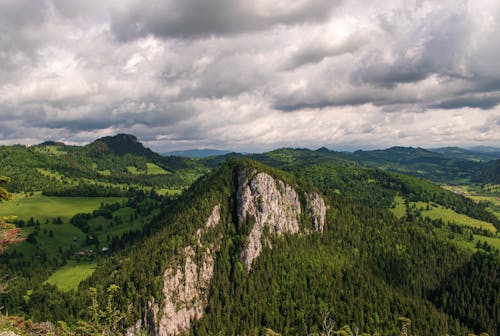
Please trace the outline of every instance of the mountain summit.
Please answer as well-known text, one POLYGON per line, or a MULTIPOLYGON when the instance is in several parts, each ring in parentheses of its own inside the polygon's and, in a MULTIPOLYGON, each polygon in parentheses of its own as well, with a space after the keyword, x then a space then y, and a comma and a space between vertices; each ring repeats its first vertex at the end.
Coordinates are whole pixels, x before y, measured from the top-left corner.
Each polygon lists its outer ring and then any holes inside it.
POLYGON ((114 136, 108 136, 100 138, 85 147, 93 153, 103 153, 110 152, 117 155, 133 154, 135 155, 149 157, 157 155, 152 151, 148 148, 144 147, 142 143, 138 141, 137 137, 133 135, 129 134, 118 134, 114 136))

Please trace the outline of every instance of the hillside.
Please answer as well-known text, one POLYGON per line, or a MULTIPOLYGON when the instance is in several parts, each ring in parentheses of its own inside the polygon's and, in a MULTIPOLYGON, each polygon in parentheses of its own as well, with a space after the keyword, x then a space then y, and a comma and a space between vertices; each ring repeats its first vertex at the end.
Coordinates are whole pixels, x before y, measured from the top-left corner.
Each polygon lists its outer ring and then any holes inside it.
POLYGON ((180 150, 161 153, 162 155, 167 156, 177 156, 193 158, 204 158, 212 156, 218 156, 227 154, 231 152, 232 151, 204 148, 206 149, 200 149, 180 150))
POLYGON ((487 166, 480 172, 476 178, 476 181, 484 183, 500 184, 500 159, 490 162, 488 162, 487 166))
POLYGON ((19 192, 42 191, 47 194, 53 195, 76 196, 106 196, 111 195, 122 196, 129 186, 144 187, 178 191, 190 185, 195 179, 208 171, 203 165, 191 159, 176 157, 164 157, 146 148, 133 135, 119 134, 112 137, 104 137, 84 146, 67 146, 61 143, 47 142, 31 147, 19 146, 0 146, 0 175, 11 176, 12 182, 7 186, 11 192, 19 192))
POLYGON ((371 333, 393 334, 399 330, 398 316, 407 316, 413 320, 412 332, 416 334, 465 334, 468 330, 498 333, 499 301, 484 300, 498 293, 498 275, 483 278, 481 287, 470 286, 465 269, 480 269, 484 263, 498 268, 498 256, 462 248, 450 238, 439 234, 446 226, 434 226, 433 222, 416 215, 399 219, 390 213, 391 201, 398 194, 413 200, 423 200, 439 189, 441 202, 454 206, 456 210, 478 217, 486 214, 457 196, 418 179, 388 174, 377 170, 326 164, 301 165, 285 173, 252 161, 231 160, 200 179, 179 198, 162 210, 161 219, 148 226, 149 237, 137 245, 100 262, 92 277, 80 285, 79 292, 60 293, 48 285, 34 291, 25 310, 33 317, 52 320, 85 318, 86 290, 90 286, 103 290, 115 283, 120 289, 115 301, 123 312, 131 302, 134 308, 127 316, 126 326, 149 331, 156 335, 173 335, 188 331, 199 336, 219 331, 225 334, 247 334, 263 332, 267 328, 286 334, 303 334, 321 330, 321 312, 327 310, 339 327, 349 325, 371 333), (444 299, 462 292, 479 299, 451 305, 444 299), (73 315, 53 304, 61 300, 73 307, 73 315))
POLYGON ((11 146, 0 149, 4 154, 3 169, 25 174, 26 179, 15 187, 22 189, 30 181, 43 192, 16 193, 11 203, 2 205, 0 215, 18 214, 16 222, 28 239, 2 256, 1 269, 17 277, 17 285, 0 303, 11 311, 41 321, 66 321, 71 325, 90 318, 86 309, 91 303, 88 288, 96 288, 100 297, 104 297, 107 288, 119 287, 113 302, 127 316, 119 327, 147 331, 155 335, 174 335, 186 332, 201 336, 219 331, 225 334, 264 334, 270 330, 295 335, 322 331, 325 312, 340 328, 346 325, 370 333, 397 334, 400 315, 411 318, 413 334, 458 334, 487 331, 492 335, 499 334, 499 302, 490 299, 499 291, 498 264, 500 219, 491 213, 491 203, 479 203, 420 178, 391 172, 396 165, 409 167, 416 162, 427 169, 450 162, 440 154, 418 149, 396 147, 388 150, 354 154, 334 152, 324 148, 315 150, 284 148, 261 154, 242 155, 233 153, 199 160, 161 156, 147 149, 132 135, 101 138, 83 147, 50 142, 31 147, 11 146), (174 198, 158 195, 158 191, 186 188, 174 198), (489 277, 471 282, 468 274, 480 274, 487 267, 489 277), (363 159, 380 168, 365 167, 363 159), (201 177, 188 188, 193 180, 210 169, 209 173, 201 177))
POLYGON ((439 148, 431 148, 427 150, 442 154, 447 158, 458 159, 470 160, 477 161, 490 161, 500 159, 500 149, 492 147, 488 150, 481 150, 481 147, 477 150, 460 148, 461 147, 443 147, 439 148))

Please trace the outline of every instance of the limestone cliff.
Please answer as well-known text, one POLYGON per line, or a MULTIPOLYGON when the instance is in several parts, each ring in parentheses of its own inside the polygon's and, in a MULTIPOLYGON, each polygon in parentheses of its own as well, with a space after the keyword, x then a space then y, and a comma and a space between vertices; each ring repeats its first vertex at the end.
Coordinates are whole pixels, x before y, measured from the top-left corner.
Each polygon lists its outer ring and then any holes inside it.
MULTIPOLYGON (((240 257, 248 273, 253 262, 262 252, 262 235, 266 227, 271 234, 296 233, 300 230, 301 205, 297 191, 280 180, 276 180, 268 174, 241 170, 238 175, 237 206, 237 213, 239 222, 245 222, 249 217, 253 219, 254 223, 249 235, 246 246, 241 253, 240 257)), ((306 194, 306 208, 312 218, 315 231, 321 232, 324 227, 326 207, 322 196, 316 193, 306 194)))
POLYGON ((306 196, 306 206, 311 216, 313 224, 314 230, 319 232, 323 232, 324 227, 327 208, 324 201, 323 197, 317 193, 307 193, 306 196))
MULTIPOLYGON (((324 230, 327 207, 323 198, 320 194, 313 192, 299 194, 299 190, 268 174, 249 169, 241 169, 237 172, 236 211, 238 223, 247 235, 245 244, 240 253, 240 258, 247 272, 251 271, 252 265, 262 252, 264 243, 271 244, 272 236, 279 236, 283 234, 307 234, 311 232, 310 226, 304 227, 301 218, 311 218, 313 231, 320 232, 324 230)), ((163 274, 162 302, 156 303, 153 297, 148 303, 145 317, 129 330, 128 335, 136 335, 146 328, 151 335, 169 336, 189 333, 194 323, 202 318, 207 307, 217 254, 221 247, 223 237, 222 233, 217 235, 212 234, 219 225, 221 220, 220 205, 216 205, 203 226, 196 231, 193 243, 183 248, 178 256, 171 260, 180 260, 165 270, 163 274)))
MULTIPOLYGON (((215 255, 220 250, 221 236, 213 242, 202 244, 202 239, 208 231, 214 229, 220 222, 220 206, 216 205, 203 227, 196 232, 196 244, 184 248, 182 252, 182 264, 166 269, 163 276, 163 293, 164 301, 159 305, 155 303, 153 298, 149 303, 146 320, 147 327, 154 335, 165 336, 182 334, 189 331, 193 322, 201 318, 206 307, 215 264, 215 255)), ((140 327, 135 326, 131 333, 135 333, 140 327)))

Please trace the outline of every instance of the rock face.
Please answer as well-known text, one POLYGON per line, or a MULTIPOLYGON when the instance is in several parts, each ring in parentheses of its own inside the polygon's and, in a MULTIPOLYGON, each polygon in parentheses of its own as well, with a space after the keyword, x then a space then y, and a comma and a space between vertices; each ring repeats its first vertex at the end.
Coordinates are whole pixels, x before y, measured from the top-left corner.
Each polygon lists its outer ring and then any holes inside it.
MULTIPOLYGON (((220 224, 220 206, 216 205, 203 227, 197 230, 194 243, 184 248, 179 255, 181 262, 165 270, 163 276, 163 303, 155 303, 154 298, 149 301, 144 319, 129 329, 127 336, 138 335, 146 328, 150 334, 163 336, 188 334, 194 322, 202 318, 208 302, 208 297, 214 272, 216 254, 220 251, 222 234, 208 241, 204 238, 220 224)), ((263 243, 271 244, 268 235, 295 234, 299 232, 306 234, 311 231, 301 227, 301 216, 304 212, 311 217, 314 231, 323 232, 327 208, 321 195, 315 192, 302 194, 303 204, 301 204, 299 193, 292 187, 266 173, 242 169, 238 173, 238 187, 236 193, 236 209, 239 225, 249 224, 246 244, 240 253, 240 259, 249 273, 253 262, 262 253, 263 243)))
POLYGON ((292 233, 297 233, 300 228, 300 221, 301 208, 298 194, 293 188, 289 186, 265 173, 248 172, 243 170, 239 172, 238 180, 237 201, 237 213, 239 222, 246 221, 249 217, 253 219, 254 224, 249 235, 247 244, 240 256, 243 263, 247 271, 250 271, 254 259, 260 255, 262 250, 262 244, 261 240, 263 232, 266 227, 270 233, 275 233, 280 234, 285 232, 292 233))
POLYGON ((323 197, 317 193, 312 193, 310 194, 306 194, 306 206, 311 216, 313 223, 314 230, 318 232, 323 232, 324 227, 327 208, 324 201, 323 197))
MULTIPOLYGON (((220 206, 216 205, 204 226, 196 232, 197 243, 193 246, 188 246, 183 249, 182 254, 183 263, 177 267, 166 268, 163 277, 164 281, 163 290, 164 301, 159 308, 152 298, 148 305, 147 323, 152 334, 161 336, 178 335, 189 331, 193 322, 201 318, 206 307, 215 264, 215 255, 219 250, 222 237, 218 237, 217 241, 202 244, 202 239, 207 232, 215 228, 220 222, 220 206)), ((136 328, 132 332, 136 332, 140 327, 136 328)))

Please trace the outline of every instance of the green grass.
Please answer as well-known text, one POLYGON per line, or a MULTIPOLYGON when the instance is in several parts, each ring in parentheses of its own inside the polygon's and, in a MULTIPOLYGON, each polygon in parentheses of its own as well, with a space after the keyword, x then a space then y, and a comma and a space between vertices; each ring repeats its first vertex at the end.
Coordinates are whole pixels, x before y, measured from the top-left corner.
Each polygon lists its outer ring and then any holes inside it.
POLYGON ((60 155, 67 154, 67 152, 65 151, 63 146, 46 146, 42 147, 35 147, 35 151, 46 154, 56 155, 60 155))
POLYGON ((491 196, 483 196, 471 195, 470 198, 479 203, 480 202, 485 204, 486 205, 486 209, 493 213, 500 219, 500 199, 499 197, 491 196))
POLYGON ((482 242, 486 241, 489 245, 495 248, 500 250, 500 238, 498 237, 489 237, 477 235, 474 235, 474 241, 480 240, 482 242))
POLYGON ((129 173, 134 175, 138 175, 146 173, 145 172, 141 170, 138 170, 136 167, 132 166, 128 166, 126 167, 128 172, 129 173))
POLYGON ((108 237, 119 236, 126 232, 131 231, 141 230, 144 226, 147 223, 155 216, 159 214, 160 210, 156 209, 146 216, 138 216, 135 218, 131 218, 134 211, 131 207, 125 207, 113 212, 113 219, 108 219, 101 216, 93 218, 89 221, 89 225, 92 231, 96 233, 100 243, 100 248, 105 247, 109 247, 108 237))
POLYGON ((427 210, 427 203, 423 202, 416 202, 418 203, 411 202, 410 205, 411 206, 415 205, 417 209, 421 209, 422 216, 426 216, 432 219, 441 219, 445 222, 453 222, 457 224, 476 228, 485 229, 495 233, 496 229, 492 223, 491 223, 476 219, 470 217, 456 212, 450 209, 445 208, 440 205, 435 206, 435 204, 429 206, 429 210, 427 210))
POLYGON ((396 217, 401 218, 405 217, 406 215, 406 207, 404 202, 404 198, 401 196, 396 196, 393 202, 393 205, 390 209, 396 217))
POLYGON ((86 264, 78 264, 68 265, 64 266, 56 271, 48 278, 46 282, 56 286, 63 291, 76 290, 81 281, 85 280, 87 278, 93 273, 96 268, 97 264, 95 263, 88 263, 86 264))
POLYGON ((162 196, 168 195, 169 196, 178 196, 182 194, 183 190, 179 189, 173 189, 164 188, 160 189, 156 189, 157 194, 161 195, 162 196))
MULTIPOLYGON (((459 225, 467 226, 477 228, 486 229, 494 233, 497 231, 493 224, 488 222, 472 218, 466 215, 460 214, 450 209, 448 209, 440 205, 433 203, 429 204, 429 209, 427 210, 428 203, 423 202, 410 202, 410 207, 420 210, 423 217, 428 217, 432 219, 442 219, 445 223, 449 222, 453 222, 459 225)), ((406 209, 403 196, 396 196, 390 209, 396 217, 403 218, 406 214, 406 209)))
POLYGON ((140 170, 133 166, 127 166, 127 169, 128 173, 135 175, 147 174, 148 175, 154 175, 168 174, 170 173, 157 165, 153 163, 146 163, 146 170, 140 170))
POLYGON ((53 172, 42 168, 36 168, 37 172, 38 172, 45 177, 52 178, 57 179, 55 180, 61 181, 63 177, 64 176, 57 172, 53 172))
POLYGON ((157 175, 164 174, 168 174, 170 173, 157 165, 153 163, 146 163, 147 167, 147 174, 150 175, 157 175))
POLYGON ((20 219, 27 220, 32 217, 41 221, 58 217, 69 219, 77 213, 87 213, 92 211, 98 209, 101 203, 113 203, 122 201, 126 198, 114 197, 61 197, 45 196, 40 193, 36 193, 32 196, 25 196, 28 194, 15 194, 12 201, 0 204, 0 216, 16 216, 20 219))

